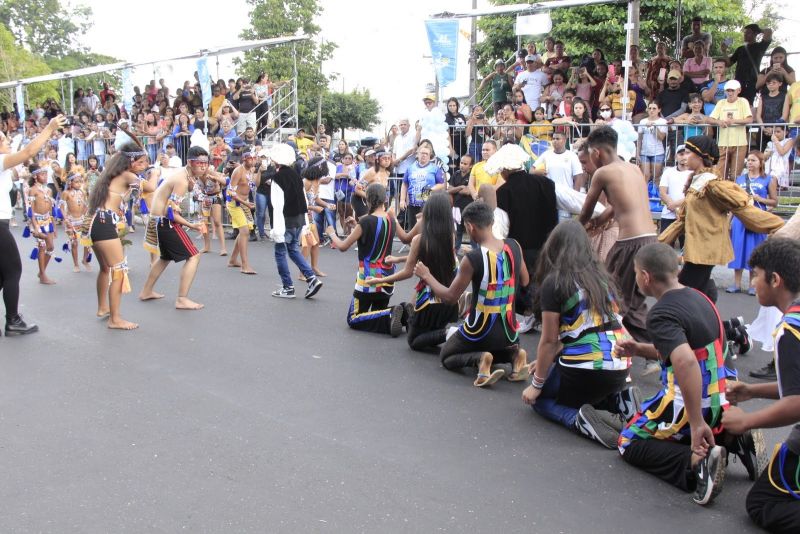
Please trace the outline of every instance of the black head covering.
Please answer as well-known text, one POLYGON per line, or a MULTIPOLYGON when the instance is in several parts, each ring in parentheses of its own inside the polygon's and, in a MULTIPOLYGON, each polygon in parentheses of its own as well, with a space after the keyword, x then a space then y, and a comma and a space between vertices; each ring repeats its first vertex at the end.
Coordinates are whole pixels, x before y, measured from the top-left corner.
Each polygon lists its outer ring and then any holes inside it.
POLYGON ((703 135, 690 137, 685 143, 685 148, 701 157, 705 160, 710 160, 713 165, 717 164, 719 160, 719 149, 717 144, 711 137, 703 135))

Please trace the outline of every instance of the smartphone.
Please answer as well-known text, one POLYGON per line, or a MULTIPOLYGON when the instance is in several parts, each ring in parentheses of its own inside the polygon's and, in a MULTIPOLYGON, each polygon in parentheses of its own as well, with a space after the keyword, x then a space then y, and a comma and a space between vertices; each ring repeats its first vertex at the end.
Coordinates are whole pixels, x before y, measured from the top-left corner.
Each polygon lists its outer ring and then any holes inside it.
POLYGON ((476 117, 478 119, 483 119, 485 118, 485 114, 483 113, 479 113, 481 114, 477 114, 476 117))
POLYGON ((660 82, 664 82, 666 77, 666 68, 660 68, 658 75, 658 81, 660 82))
POLYGON ((608 66, 608 79, 610 83, 615 83, 616 81, 616 70, 614 65, 613 64, 608 66))

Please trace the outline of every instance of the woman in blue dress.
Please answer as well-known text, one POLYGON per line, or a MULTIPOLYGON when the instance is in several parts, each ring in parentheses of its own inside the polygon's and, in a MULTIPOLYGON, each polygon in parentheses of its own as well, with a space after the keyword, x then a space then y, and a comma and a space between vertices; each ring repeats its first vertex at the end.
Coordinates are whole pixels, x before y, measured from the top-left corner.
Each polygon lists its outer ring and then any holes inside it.
MULTIPOLYGON (((765 159, 762 152, 755 150, 748 153, 745 172, 737 178, 736 183, 746 191, 750 196, 754 206, 764 210, 774 208, 777 204, 777 180, 773 177, 766 174, 764 168, 765 159)), ((740 220, 734 216, 731 225, 731 240, 735 256, 733 261, 729 263, 728 267, 734 269, 734 284, 725 290, 729 293, 740 293, 741 289, 742 272, 746 268, 752 250, 767 238, 766 234, 757 233, 747 230, 740 220)), ((748 294, 755 295, 755 291, 752 285, 752 278, 750 278, 748 294)))

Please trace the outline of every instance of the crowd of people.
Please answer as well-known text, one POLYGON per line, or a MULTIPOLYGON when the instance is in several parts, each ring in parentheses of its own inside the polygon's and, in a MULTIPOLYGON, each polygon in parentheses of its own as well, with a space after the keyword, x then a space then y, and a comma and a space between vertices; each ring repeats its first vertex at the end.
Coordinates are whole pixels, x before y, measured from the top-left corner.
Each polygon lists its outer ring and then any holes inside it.
MULTIPOLYGON (((758 525, 780 533, 800 530, 800 401, 800 210, 786 223, 768 210, 777 203, 778 178, 766 171, 766 156, 757 149, 744 156, 732 130, 743 125, 759 86, 742 63, 764 54, 772 33, 749 24, 745 29, 745 47, 727 59, 737 64, 736 78, 724 81, 707 59, 711 40, 696 19, 682 49, 687 64, 672 65, 663 45, 648 67, 633 54, 632 81, 639 71, 644 106, 633 153, 626 148, 617 68, 607 67, 600 50, 574 70, 561 42, 549 39, 541 56, 530 46, 511 76, 502 60, 481 84, 493 87, 493 124, 478 105, 466 120, 453 100, 437 115, 435 95, 426 95, 417 122, 402 118, 387 138, 354 154, 344 140, 335 146, 322 127, 308 134, 301 128, 284 143, 262 148, 254 109, 269 99, 247 83, 214 89, 219 111, 206 122, 201 107, 192 111, 205 129, 184 136, 185 154, 173 144, 150 146, 167 90, 151 83, 136 102, 144 104, 143 125, 117 121, 113 153, 77 153, 83 129, 48 109, 24 137, 7 120, 0 144, 0 280, 6 311, 6 336, 36 332, 18 313, 21 260, 11 227, 19 194, 42 285, 54 283, 46 269, 57 253, 54 238, 60 225, 67 234, 75 270, 90 269, 92 254, 98 260, 97 313, 111 329, 134 330, 138 325, 122 317, 122 295, 131 290, 122 238, 141 220, 151 269, 138 297, 145 302, 165 297, 154 288, 169 263, 183 263, 174 307, 193 311, 204 308, 188 296, 203 253, 218 239, 221 256, 228 256, 225 238, 235 239, 227 264, 248 276, 257 274, 247 252, 250 240, 271 239, 280 283, 272 297, 297 298, 289 258, 306 284, 304 298, 313 298, 323 286, 319 249, 329 245, 343 252, 357 246, 355 282, 345 316, 350 329, 399 337, 404 331, 411 349, 437 352, 445 370, 475 370, 474 387, 487 388, 504 378, 525 384, 521 399, 539 415, 622 455, 623 460, 689 493, 697 504, 709 505, 722 490, 728 455, 739 457, 754 484, 747 498, 747 512, 758 525), (729 292, 741 291, 741 270, 750 269, 750 287, 776 329, 773 382, 754 384, 740 382, 726 364, 731 351, 746 352, 750 340, 742 320, 720 318, 712 268, 728 264, 739 273, 729 292), (687 84, 723 90, 707 117, 697 119, 704 101, 686 98, 664 119, 665 104, 687 84), (661 377, 660 392, 646 400, 631 378, 631 358, 644 358, 661 377), (777 427, 797 424, 768 461, 761 428, 777 427), (430 117, 439 117, 453 126, 447 153, 437 152, 430 117), (682 125, 671 162, 656 150, 672 133, 669 120, 682 125), (396 282, 416 277, 411 298, 392 304, 396 282), (520 336, 531 329, 540 333, 535 358, 520 347, 520 336), (750 413, 733 404, 759 396, 777 401, 750 413), (659 225, 654 222, 650 184, 658 172, 659 225), (187 229, 204 235, 204 249, 195 248, 187 229), (242 130, 227 137, 225 121, 237 119, 242 130), (76 143, 59 163, 61 144, 76 143), (226 236, 222 223, 224 213, 235 233, 226 236), (730 173, 741 158, 746 171, 730 173), (648 310, 646 296, 657 300, 648 310)), ((189 86, 179 92, 179 130, 185 126, 197 95, 189 86)), ((782 66, 790 116, 800 119, 785 57, 782 66)), ((81 94, 81 106, 115 106, 107 86, 105 95, 81 94)), ((792 151, 781 143, 792 129, 774 127, 773 150, 792 151)), ((771 95, 776 83, 772 70, 765 81, 771 95)))

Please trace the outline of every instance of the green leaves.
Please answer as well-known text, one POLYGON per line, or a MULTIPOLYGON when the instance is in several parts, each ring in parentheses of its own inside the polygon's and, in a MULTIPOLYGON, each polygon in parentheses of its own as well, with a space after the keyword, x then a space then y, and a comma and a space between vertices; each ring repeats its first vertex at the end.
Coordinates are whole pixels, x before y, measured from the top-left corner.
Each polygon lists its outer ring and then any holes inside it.
POLYGON ((372 98, 368 90, 359 91, 355 90, 348 93, 336 93, 328 92, 323 96, 322 107, 323 122, 330 131, 341 130, 341 137, 345 138, 344 130, 350 128, 368 130, 379 122, 380 104, 372 98))

